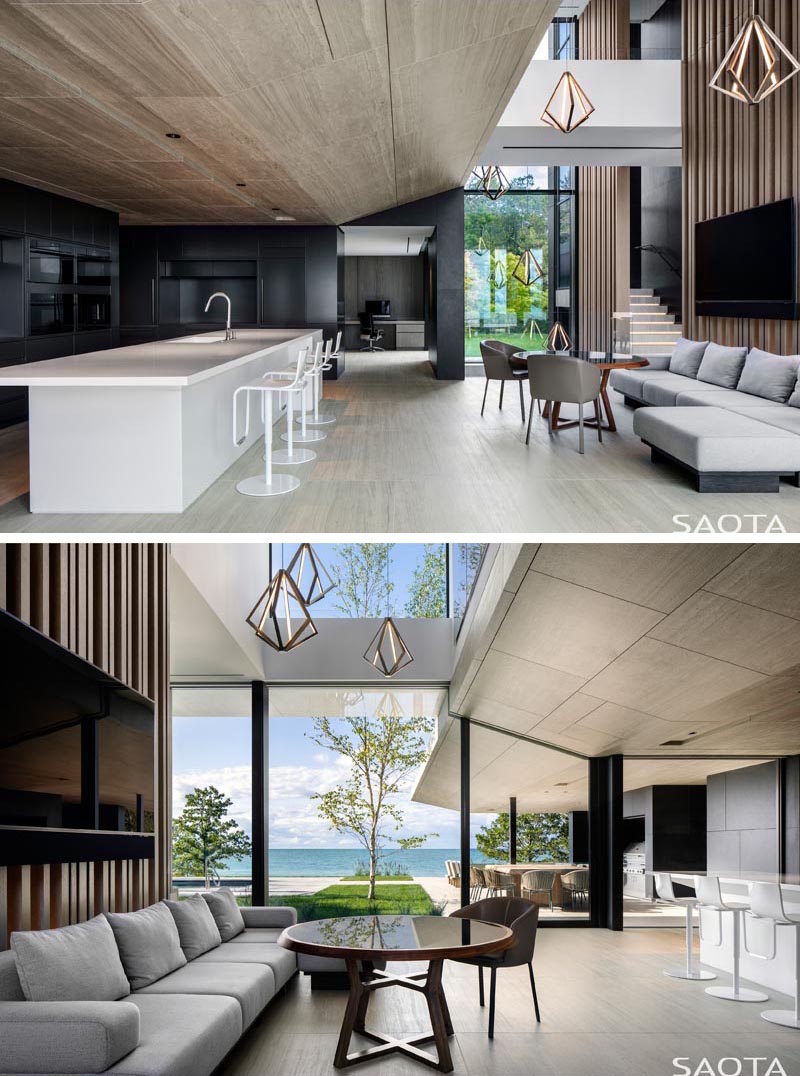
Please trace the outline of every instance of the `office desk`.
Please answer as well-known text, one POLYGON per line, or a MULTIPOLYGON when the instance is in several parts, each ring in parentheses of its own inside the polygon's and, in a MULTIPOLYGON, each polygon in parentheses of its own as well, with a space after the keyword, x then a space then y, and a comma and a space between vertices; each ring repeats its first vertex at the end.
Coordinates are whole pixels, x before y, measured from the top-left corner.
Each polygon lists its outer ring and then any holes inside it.
MULTIPOLYGON (((386 350, 413 350, 425 348, 425 324, 423 319, 391 319, 375 318, 376 329, 383 330, 384 336, 379 345, 386 350)), ((361 328, 358 320, 346 319, 345 324, 345 349, 350 350, 357 350, 364 344, 360 339, 361 328)))

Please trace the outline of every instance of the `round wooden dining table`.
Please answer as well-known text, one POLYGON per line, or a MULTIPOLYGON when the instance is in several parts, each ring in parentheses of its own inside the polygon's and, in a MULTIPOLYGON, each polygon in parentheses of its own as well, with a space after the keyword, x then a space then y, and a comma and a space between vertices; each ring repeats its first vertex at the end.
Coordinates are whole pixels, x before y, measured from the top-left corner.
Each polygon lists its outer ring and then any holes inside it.
MULTIPOLYGON (((559 356, 578 358, 595 366, 601 371, 601 383, 595 419, 586 419, 585 426, 595 429, 599 421, 602 429, 611 432, 616 432, 617 428, 608 394, 608 383, 611 371, 617 369, 631 369, 647 367, 649 363, 646 358, 618 353, 607 353, 577 350, 569 352, 520 351, 508 359, 513 369, 527 369, 528 359, 532 356, 554 357, 559 356)), ((553 405, 553 429, 564 429, 577 426, 577 420, 564 420, 560 418, 561 403, 556 401, 553 405)), ((543 412, 543 417, 549 418, 549 409, 551 405, 548 400, 543 412)))

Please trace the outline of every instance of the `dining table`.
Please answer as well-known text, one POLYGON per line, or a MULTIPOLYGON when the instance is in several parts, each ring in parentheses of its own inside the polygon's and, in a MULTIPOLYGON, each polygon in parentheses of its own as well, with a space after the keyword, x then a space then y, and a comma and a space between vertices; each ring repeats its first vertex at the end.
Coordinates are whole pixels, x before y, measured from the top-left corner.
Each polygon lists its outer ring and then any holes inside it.
POLYGON ((442 984, 444 959, 463 959, 504 951, 514 944, 513 931, 498 924, 453 917, 398 915, 368 915, 340 917, 299 923, 285 929, 278 939, 279 945, 296 952, 344 960, 348 977, 349 995, 334 1057, 334 1067, 341 1068, 398 1053, 443 1072, 452 1072, 453 1065, 449 1042, 453 1028, 442 984), (373 992, 392 985, 421 993, 427 1004, 432 1032, 406 1037, 384 1034, 366 1026, 369 1001, 373 992), (391 974, 375 966, 388 961, 427 962, 427 970, 411 974, 391 974), (349 1052, 353 1033, 377 1044, 365 1049, 349 1052), (436 1046, 435 1055, 421 1048, 430 1042, 436 1046))
MULTIPOLYGON (((498 873, 509 876, 514 885, 516 896, 521 896, 521 881, 523 876, 530 871, 539 871, 552 872, 555 876, 552 894, 553 906, 561 906, 562 897, 561 876, 581 868, 574 864, 536 862, 527 864, 523 863, 512 864, 505 862, 485 864, 498 873)), ((541 904, 549 904, 549 899, 545 891, 535 893, 533 902, 541 904)))
MULTIPOLYGON (((610 374, 614 369, 630 369, 649 367, 649 362, 646 358, 624 353, 590 351, 577 349, 566 352, 527 351, 521 350, 510 357, 509 362, 513 369, 520 370, 527 369, 529 357, 574 357, 590 363, 601 371, 601 382, 599 395, 596 407, 596 419, 585 419, 585 426, 596 429, 599 422, 602 431, 617 432, 617 427, 608 393, 608 385, 610 374)), ((557 401, 552 404, 552 429, 564 429, 577 426, 579 421, 570 419, 562 419, 560 415, 562 404, 557 401)), ((551 404, 547 400, 543 413, 543 418, 549 418, 551 404)))

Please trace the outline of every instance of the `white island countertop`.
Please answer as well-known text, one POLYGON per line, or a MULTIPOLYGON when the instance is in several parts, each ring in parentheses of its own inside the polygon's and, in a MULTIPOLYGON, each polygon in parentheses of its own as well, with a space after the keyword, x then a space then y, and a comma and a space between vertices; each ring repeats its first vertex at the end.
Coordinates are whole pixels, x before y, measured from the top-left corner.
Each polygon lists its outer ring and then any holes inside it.
POLYGON ((235 339, 226 342, 223 330, 0 368, 0 386, 26 386, 29 391, 30 508, 32 512, 100 512, 181 513, 238 459, 264 433, 256 421, 245 443, 233 443, 232 404, 235 390, 245 383, 296 365, 301 349, 314 347, 323 336, 319 328, 237 329, 235 339))
POLYGON ((38 361, 0 369, 0 387, 18 386, 57 387, 91 386, 100 387, 185 387, 216 375, 226 368, 233 368, 277 351, 290 342, 309 337, 309 329, 239 329, 234 340, 225 341, 223 330, 38 361))

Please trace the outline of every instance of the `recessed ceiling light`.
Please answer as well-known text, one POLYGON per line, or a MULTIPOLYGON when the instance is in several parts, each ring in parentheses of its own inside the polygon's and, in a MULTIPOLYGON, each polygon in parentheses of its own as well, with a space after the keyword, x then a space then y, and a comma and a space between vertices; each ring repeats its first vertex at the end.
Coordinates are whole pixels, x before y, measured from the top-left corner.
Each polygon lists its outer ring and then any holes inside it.
POLYGON ((174 132, 166 132, 166 137, 172 139, 179 139, 182 137, 180 133, 174 132))
POLYGON ((238 182, 237 181, 236 186, 241 188, 246 187, 246 183, 242 182, 238 182))
POLYGON ((278 221, 285 221, 290 222, 296 220, 296 218, 290 215, 278 213, 275 218, 278 221))

